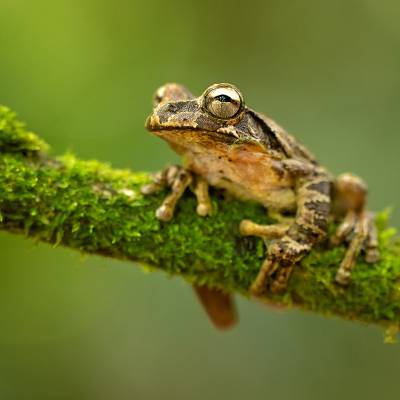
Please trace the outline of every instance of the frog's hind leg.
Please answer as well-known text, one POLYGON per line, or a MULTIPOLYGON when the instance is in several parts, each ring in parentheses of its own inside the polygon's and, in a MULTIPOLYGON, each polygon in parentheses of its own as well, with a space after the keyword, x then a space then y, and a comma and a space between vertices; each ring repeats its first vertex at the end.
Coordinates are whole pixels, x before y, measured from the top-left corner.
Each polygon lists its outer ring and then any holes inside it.
MULTIPOLYGON (((275 238, 268 247, 267 257, 261 267, 257 276, 250 289, 251 293, 256 296, 263 294, 267 288, 274 293, 281 291, 285 288, 295 264, 306 254, 311 250, 314 245, 324 238, 326 234, 328 217, 330 210, 330 189, 331 183, 329 178, 324 174, 320 175, 316 174, 304 178, 299 181, 297 192, 298 203, 296 216, 293 222, 289 226, 284 229, 279 227, 278 231, 283 234, 275 238)), ((270 229, 275 229, 273 224, 270 229)))
POLYGON ((344 242, 350 243, 335 277, 336 282, 343 285, 347 285, 350 282, 352 269, 361 250, 365 250, 365 260, 370 263, 375 263, 379 258, 379 253, 374 215, 366 211, 367 188, 364 182, 357 176, 350 174, 343 174, 336 179, 334 186, 335 192, 335 200, 339 212, 345 214, 344 219, 337 229, 335 234, 331 239, 332 245, 338 245, 344 242))
POLYGON ((154 175, 153 180, 150 184, 144 185, 141 189, 142 194, 149 195, 158 192, 166 187, 171 187, 171 192, 164 200, 161 205, 156 211, 156 217, 163 221, 170 221, 173 216, 177 202, 182 196, 187 188, 193 183, 193 191, 197 198, 198 204, 197 209, 197 213, 202 216, 210 215, 211 211, 211 203, 208 191, 208 184, 204 179, 199 176, 195 176, 193 173, 182 167, 174 165, 168 167, 154 175))

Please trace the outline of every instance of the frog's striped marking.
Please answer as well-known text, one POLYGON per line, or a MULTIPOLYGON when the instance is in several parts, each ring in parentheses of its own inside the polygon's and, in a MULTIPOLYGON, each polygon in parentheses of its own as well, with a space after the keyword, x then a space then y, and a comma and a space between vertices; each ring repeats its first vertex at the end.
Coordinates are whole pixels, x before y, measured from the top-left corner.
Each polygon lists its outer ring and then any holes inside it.
POLYGON ((274 274, 274 280, 270 286, 270 291, 278 291, 284 288, 290 276, 291 271, 295 263, 299 261, 305 254, 309 252, 314 245, 325 237, 327 231, 329 212, 330 214, 330 191, 331 183, 329 178, 325 175, 319 175, 309 180, 303 181, 298 190, 298 208, 294 223, 290 227, 286 235, 269 245, 267 259, 263 266, 265 266, 264 271, 260 270, 259 276, 254 283, 251 290, 256 294, 265 288, 265 278, 274 274), (270 271, 266 271, 267 267, 270 271))

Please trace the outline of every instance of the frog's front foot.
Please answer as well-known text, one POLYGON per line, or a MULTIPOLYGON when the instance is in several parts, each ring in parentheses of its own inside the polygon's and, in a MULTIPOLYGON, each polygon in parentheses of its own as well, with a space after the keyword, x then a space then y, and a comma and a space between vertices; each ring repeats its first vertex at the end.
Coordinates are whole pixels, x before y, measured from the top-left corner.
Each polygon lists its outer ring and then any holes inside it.
POLYGON ((144 186, 141 189, 142 194, 149 195, 157 192, 166 187, 171 187, 171 192, 164 200, 161 205, 156 211, 156 217, 163 221, 170 221, 173 217, 176 205, 178 201, 190 185, 197 198, 198 204, 197 209, 197 213, 202 216, 206 216, 211 214, 212 207, 208 191, 208 183, 202 178, 182 167, 173 165, 175 166, 170 166, 155 174, 151 183, 144 186))
POLYGON ((348 247, 335 278, 336 282, 342 285, 346 285, 350 283, 351 273, 356 261, 358 255, 363 249, 365 261, 369 263, 374 263, 378 261, 380 256, 378 247, 377 234, 374 215, 366 211, 366 204, 367 190, 365 185, 360 178, 351 174, 343 174, 336 179, 335 186, 336 192, 340 206, 346 210, 344 218, 331 239, 331 244, 336 246, 342 243, 347 243, 348 247))

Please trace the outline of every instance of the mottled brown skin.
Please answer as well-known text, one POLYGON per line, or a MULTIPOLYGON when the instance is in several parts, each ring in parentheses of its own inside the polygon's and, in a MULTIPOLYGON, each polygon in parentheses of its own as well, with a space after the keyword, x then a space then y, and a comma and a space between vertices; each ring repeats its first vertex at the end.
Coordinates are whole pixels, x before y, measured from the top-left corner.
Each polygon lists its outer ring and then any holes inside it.
MULTIPOLYGON (((143 194, 150 194, 166 186, 171 187, 171 193, 155 213, 160 220, 169 221, 173 216, 176 203, 187 188, 191 187, 198 200, 197 213, 202 216, 210 215, 212 211, 208 193, 208 185, 226 190, 235 197, 259 202, 275 216, 284 213, 292 218, 278 218, 280 222, 274 225, 263 226, 247 220, 241 221, 240 230, 243 235, 254 235, 262 237, 267 244, 267 255, 250 290, 253 295, 260 296, 266 290, 273 292, 284 291, 294 265, 314 246, 325 238, 329 217, 340 218, 340 226, 331 241, 336 245, 344 241, 350 246, 336 275, 337 284, 348 285, 356 257, 364 249, 366 261, 375 262, 379 257, 373 216, 366 211, 367 188, 361 179, 351 174, 345 174, 334 179, 300 143, 269 118, 245 106, 242 94, 232 84, 213 84, 199 97, 195 97, 183 86, 172 83, 159 88, 155 96, 153 112, 146 121, 147 129, 167 141, 174 150, 183 157, 184 167, 172 166, 155 175, 153 183, 142 188, 143 194)), ((227 316, 226 305, 231 303, 223 292, 196 288, 197 295, 205 293, 203 302, 217 327, 230 326, 235 319, 232 306, 231 317, 227 316), (215 296, 215 305, 210 306, 213 292, 215 296)))

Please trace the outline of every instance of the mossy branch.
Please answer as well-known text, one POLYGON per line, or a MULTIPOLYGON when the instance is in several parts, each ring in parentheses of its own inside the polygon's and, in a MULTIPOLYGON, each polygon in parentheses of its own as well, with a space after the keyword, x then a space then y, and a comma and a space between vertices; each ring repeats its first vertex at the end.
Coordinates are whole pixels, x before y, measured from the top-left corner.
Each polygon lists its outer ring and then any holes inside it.
MULTIPOLYGON (((215 213, 207 219, 195 215, 195 199, 189 194, 179 203, 176 216, 171 223, 161 223, 153 214, 166 192, 144 198, 139 191, 141 185, 149 180, 148 174, 114 169, 107 165, 96 161, 82 161, 69 154, 59 157, 48 156, 48 146, 36 135, 28 131, 8 108, 0 106, 0 230, 19 233, 56 245, 66 246, 84 252, 140 262, 175 275, 180 275, 191 281, 245 294, 256 275, 264 256, 263 242, 259 239, 241 237, 238 232, 239 222, 244 218, 266 223, 270 221, 262 207, 234 200, 225 201, 217 191, 211 195, 215 213)), ((400 243, 393 230, 385 227, 386 214, 382 213, 378 216, 381 261, 372 266, 360 261, 354 271, 352 284, 346 290, 334 284, 334 275, 344 253, 344 246, 331 249, 324 245, 314 250, 296 268, 286 294, 265 298, 271 302, 285 303, 321 313, 397 328, 400 320, 400 243)))

